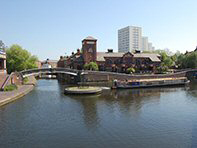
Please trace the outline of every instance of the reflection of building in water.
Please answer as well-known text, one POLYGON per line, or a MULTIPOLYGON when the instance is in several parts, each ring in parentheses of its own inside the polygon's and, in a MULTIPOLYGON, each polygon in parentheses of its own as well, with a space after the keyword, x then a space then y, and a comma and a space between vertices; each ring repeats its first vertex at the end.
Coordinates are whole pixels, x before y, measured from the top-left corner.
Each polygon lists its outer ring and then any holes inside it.
POLYGON ((72 96, 72 100, 73 99, 80 103, 83 108, 83 116, 84 122, 88 128, 93 129, 91 128, 96 128, 99 124, 99 116, 98 111, 100 106, 101 105, 97 106, 97 103, 101 104, 105 104, 109 107, 107 108, 112 110, 114 114, 118 113, 116 112, 117 110, 121 112, 123 114, 127 116, 139 116, 142 107, 149 102, 159 102, 162 93, 167 93, 176 91, 182 89, 182 88, 149 88, 145 89, 136 89, 116 90, 106 90, 99 96, 72 96))
POLYGON ((97 98, 99 97, 95 96, 91 96, 93 97, 89 96, 88 97, 86 96, 74 96, 76 97, 71 97, 74 99, 81 103, 81 104, 83 108, 83 115, 84 121, 87 127, 90 128, 96 128, 96 127, 99 123, 99 118, 97 114, 97 98))
POLYGON ((124 112, 122 113, 138 115, 140 112, 140 110, 144 103, 144 101, 159 101, 160 97, 160 92, 156 90, 146 89, 125 89, 123 90, 115 90, 108 92, 104 92, 100 98, 109 98, 104 100, 108 102, 109 105, 114 105, 113 104, 112 102, 115 102, 118 106, 120 111, 124 112), (111 101, 111 104, 110 103, 111 101))
POLYGON ((100 99, 106 98, 108 99, 104 99, 110 106, 110 104, 113 105, 112 101, 119 105, 121 111, 125 112, 126 113, 132 112, 132 113, 136 114, 140 113, 140 110, 143 106, 145 104, 148 102, 158 102, 160 101, 161 93, 171 92, 176 91, 181 88, 174 88, 172 87, 168 88, 155 88, 137 89, 127 89, 108 91, 104 92, 100 97, 100 99))

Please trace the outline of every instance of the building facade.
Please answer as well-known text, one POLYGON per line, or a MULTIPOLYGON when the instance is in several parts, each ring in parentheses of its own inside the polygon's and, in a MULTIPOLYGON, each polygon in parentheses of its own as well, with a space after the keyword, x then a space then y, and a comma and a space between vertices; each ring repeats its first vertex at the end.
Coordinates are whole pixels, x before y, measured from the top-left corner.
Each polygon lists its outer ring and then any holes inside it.
POLYGON ((6 61, 6 54, 4 50, 0 49, 0 90, 5 81, 7 77, 6 61))
POLYGON ((0 49, 0 74, 6 74, 7 73, 6 70, 7 72, 6 65, 6 52, 5 51, 0 49))
POLYGON ((149 50, 149 46, 148 37, 142 37, 141 40, 141 51, 148 51, 149 50))
POLYGON ((141 48, 141 43, 142 31, 141 27, 133 26, 129 26, 118 30, 118 52, 122 52, 126 53, 127 52, 131 52, 136 50, 140 50, 141 48))
POLYGON ((156 71, 156 67, 160 66, 161 61, 160 59, 160 55, 156 54, 150 54, 138 52, 137 51, 133 53, 128 51, 129 52, 123 53, 125 52, 113 52, 113 49, 109 49, 105 52, 97 52, 97 40, 92 37, 86 37, 82 42, 82 50, 78 49, 76 53, 73 52, 71 56, 63 57, 62 56, 58 62, 58 67, 62 67, 71 68, 75 69, 82 70, 84 66, 84 64, 89 64, 87 63, 93 62, 97 63, 98 66, 100 71, 122 72, 126 72, 127 69, 132 67, 133 68, 140 72, 154 72, 156 71))
POLYGON ((57 66, 57 64, 58 60, 53 60, 47 59, 45 60, 39 63, 41 64, 39 66, 42 68, 56 68, 57 66), (50 66, 49 67, 49 65, 50 65, 50 66))
POLYGON ((148 49, 149 51, 153 51, 153 48, 152 43, 149 42, 148 45, 148 49))
POLYGON ((128 26, 124 28, 118 30, 118 52, 124 52, 124 53, 128 52, 132 52, 136 50, 145 51, 150 51, 154 50, 152 43, 149 43, 148 38, 149 37, 142 36, 142 29, 141 27, 133 26, 128 26))

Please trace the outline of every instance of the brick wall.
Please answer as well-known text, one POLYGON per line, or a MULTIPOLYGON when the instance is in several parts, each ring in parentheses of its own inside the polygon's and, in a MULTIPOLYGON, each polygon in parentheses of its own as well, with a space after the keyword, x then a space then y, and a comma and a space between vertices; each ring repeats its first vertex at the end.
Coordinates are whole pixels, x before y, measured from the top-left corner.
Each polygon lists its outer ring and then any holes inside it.
POLYGON ((84 79, 88 82, 106 81, 111 81, 115 79, 120 80, 130 80, 147 79, 162 78, 177 77, 182 77, 186 76, 186 72, 183 72, 171 74, 159 74, 143 75, 133 75, 125 74, 106 72, 89 71, 88 72, 88 73, 84 75, 84 79))

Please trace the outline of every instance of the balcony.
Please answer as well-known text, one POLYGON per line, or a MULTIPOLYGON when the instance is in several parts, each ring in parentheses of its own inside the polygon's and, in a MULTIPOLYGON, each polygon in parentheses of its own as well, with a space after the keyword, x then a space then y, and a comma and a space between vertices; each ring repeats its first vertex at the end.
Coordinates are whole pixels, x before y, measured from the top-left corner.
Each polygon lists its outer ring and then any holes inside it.
POLYGON ((0 54, 1 54, 5 55, 6 53, 4 50, 0 49, 0 54))

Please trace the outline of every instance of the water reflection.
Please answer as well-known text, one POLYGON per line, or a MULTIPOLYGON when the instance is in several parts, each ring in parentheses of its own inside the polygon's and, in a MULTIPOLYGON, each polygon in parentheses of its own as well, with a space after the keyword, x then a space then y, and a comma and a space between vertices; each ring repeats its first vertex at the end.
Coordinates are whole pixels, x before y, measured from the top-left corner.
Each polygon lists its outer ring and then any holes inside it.
POLYGON ((84 95, 80 96, 68 96, 71 98, 80 103, 83 109, 83 118, 86 126, 91 129, 92 127, 93 129, 96 128, 99 124, 99 117, 97 111, 97 101, 98 97, 97 95, 87 96, 84 95))
MULTIPOLYGON (((187 88, 187 92, 188 96, 190 96, 194 97, 192 98, 194 102, 196 100, 197 102, 197 87, 196 83, 190 83, 189 87, 187 88)), ((191 98, 192 97, 190 97, 190 98, 191 98)))
POLYGON ((133 89, 127 90, 104 90, 101 95, 83 96, 68 96, 63 94, 64 86, 53 80, 40 80, 36 89, 23 98, 5 106, 0 109, 0 147, 85 147, 89 148, 94 147, 114 147, 112 148, 126 147, 196 147, 197 128, 197 85, 192 85, 188 87, 133 89))
POLYGON ((91 129, 94 129, 99 126, 100 120, 98 108, 97 106, 101 104, 103 107, 103 105, 107 105, 110 110, 114 110, 117 109, 123 114, 127 116, 134 116, 136 117, 140 115, 141 110, 143 106, 148 104, 150 103, 159 104, 161 95, 165 95, 171 92, 182 91, 184 91, 188 89, 185 87, 171 87, 167 88, 163 87, 165 88, 154 88, 136 89, 132 89, 112 90, 103 90, 102 94, 98 95, 89 95, 91 96, 83 95, 70 95, 69 98, 70 98, 81 104, 81 105, 83 109, 83 118, 86 126, 91 129))

